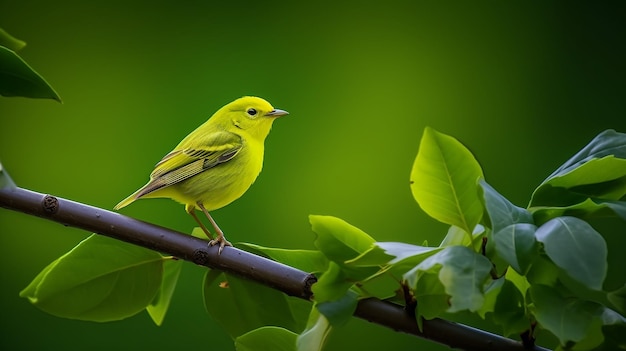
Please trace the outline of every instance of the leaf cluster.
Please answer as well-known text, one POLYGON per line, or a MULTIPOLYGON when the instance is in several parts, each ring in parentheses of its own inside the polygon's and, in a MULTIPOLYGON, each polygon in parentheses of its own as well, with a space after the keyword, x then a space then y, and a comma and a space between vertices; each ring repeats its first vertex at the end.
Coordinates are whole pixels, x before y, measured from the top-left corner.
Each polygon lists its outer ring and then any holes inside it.
MULTIPOLYGON (((472 154, 456 139, 427 127, 411 173, 410 187, 419 206, 433 218, 451 226, 438 246, 418 245, 399 242, 379 242, 351 224, 332 216, 310 216, 316 250, 290 250, 243 243, 239 247, 305 271, 317 274, 319 278, 312 288, 313 305, 262 285, 213 269, 206 273, 203 284, 204 308, 234 340, 238 350, 321 350, 330 332, 351 318, 360 299, 373 297, 402 304, 415 313, 418 326, 425 320, 469 311, 500 325, 503 335, 522 335, 523 342, 532 345, 536 327, 547 330, 559 339, 562 349, 583 350, 624 345, 626 287, 615 291, 603 291, 609 252, 604 237, 586 221, 593 218, 616 217, 626 220, 626 135, 610 130, 603 132, 539 185, 526 208, 515 206, 486 182, 480 166, 472 154)), ((162 324, 182 266, 182 261, 111 239, 93 235, 46 267, 21 294, 42 310, 61 317, 95 321, 110 321, 129 317, 145 309, 157 325, 162 324)))

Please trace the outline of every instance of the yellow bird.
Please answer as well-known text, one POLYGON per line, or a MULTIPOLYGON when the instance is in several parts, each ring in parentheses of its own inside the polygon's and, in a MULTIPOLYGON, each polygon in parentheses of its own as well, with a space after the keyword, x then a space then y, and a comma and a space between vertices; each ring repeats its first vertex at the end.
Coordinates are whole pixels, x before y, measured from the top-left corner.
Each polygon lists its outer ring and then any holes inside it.
POLYGON ((209 212, 224 207, 243 195, 253 183, 262 169, 264 150, 264 141, 268 134, 275 119, 289 113, 282 110, 273 108, 271 104, 262 98, 254 97, 242 97, 222 107, 213 116, 186 137, 156 165, 150 176, 149 182, 138 190, 115 206, 116 211, 141 198, 170 198, 185 205, 185 209, 195 220, 211 240, 209 246, 219 244, 219 254, 225 246, 232 246, 211 216, 209 212), (200 221, 195 213, 196 209, 202 210, 216 231, 215 240, 204 224, 200 221))

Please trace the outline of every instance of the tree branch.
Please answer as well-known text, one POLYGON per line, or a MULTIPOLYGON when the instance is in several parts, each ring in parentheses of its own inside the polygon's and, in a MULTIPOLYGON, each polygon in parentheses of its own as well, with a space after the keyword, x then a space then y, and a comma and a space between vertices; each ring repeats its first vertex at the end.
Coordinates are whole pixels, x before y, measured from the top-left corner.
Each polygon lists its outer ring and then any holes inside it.
MULTIPOLYGON (((311 286, 317 281, 315 276, 277 262, 231 247, 224 250, 221 255, 217 255, 217 246, 209 247, 206 241, 175 231, 128 217, 118 213, 17 187, 11 181, 7 174, 0 169, 0 207, 40 217, 114 238, 160 252, 170 254, 193 263, 237 275, 271 287, 290 295, 305 299, 311 299, 311 286)), ((423 331, 419 330, 415 319, 401 306, 372 298, 359 301, 355 316, 395 330, 410 334, 452 347, 468 350, 528 350, 519 342, 467 326, 439 319, 427 320, 423 321, 423 331)), ((536 345, 533 350, 547 350, 536 345)))

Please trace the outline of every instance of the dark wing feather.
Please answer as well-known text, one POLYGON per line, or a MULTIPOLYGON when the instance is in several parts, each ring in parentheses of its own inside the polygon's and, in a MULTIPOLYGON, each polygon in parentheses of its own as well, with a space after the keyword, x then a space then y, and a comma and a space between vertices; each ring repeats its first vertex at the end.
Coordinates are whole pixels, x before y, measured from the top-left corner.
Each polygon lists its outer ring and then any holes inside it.
POLYGON ((226 162, 234 158, 243 146, 241 137, 235 134, 223 131, 211 134, 201 141, 200 145, 174 150, 165 156, 156 166, 150 176, 151 180, 137 195, 137 198, 161 188, 169 186, 180 182, 196 175, 219 164, 226 162))

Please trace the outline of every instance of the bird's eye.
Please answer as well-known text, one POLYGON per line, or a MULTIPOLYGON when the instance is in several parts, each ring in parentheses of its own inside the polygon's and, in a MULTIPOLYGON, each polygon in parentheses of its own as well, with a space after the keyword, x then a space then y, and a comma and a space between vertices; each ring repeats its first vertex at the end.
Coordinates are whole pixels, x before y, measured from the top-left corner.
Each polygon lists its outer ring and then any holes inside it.
POLYGON ((248 115, 253 116, 255 116, 257 114, 257 110, 253 108, 249 108, 247 111, 248 115))

